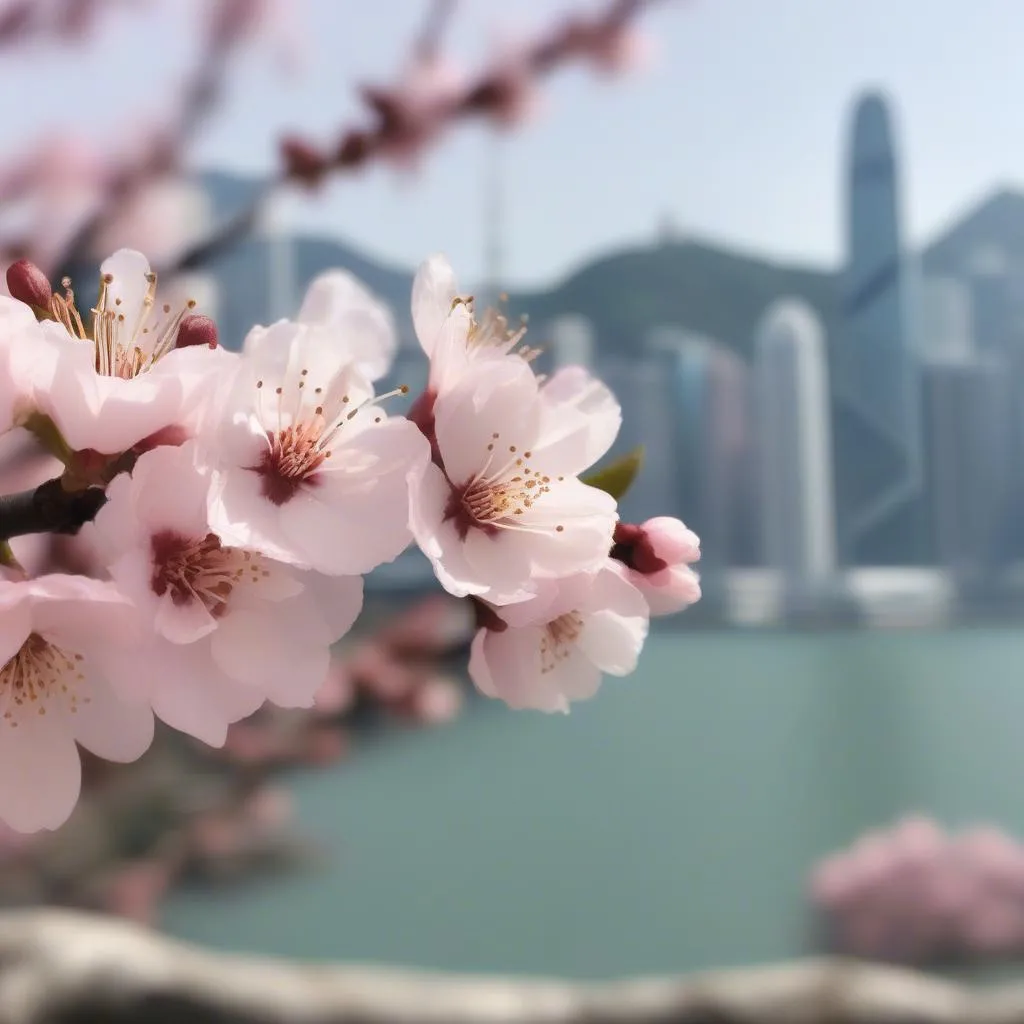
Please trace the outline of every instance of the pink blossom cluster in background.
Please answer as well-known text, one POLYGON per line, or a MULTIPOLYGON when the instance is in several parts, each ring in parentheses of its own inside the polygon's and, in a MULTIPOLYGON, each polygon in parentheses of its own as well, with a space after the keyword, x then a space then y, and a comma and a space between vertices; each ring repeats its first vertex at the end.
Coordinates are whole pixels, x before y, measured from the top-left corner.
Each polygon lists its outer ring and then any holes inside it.
POLYGON ((813 873, 810 890, 813 904, 821 914, 828 942, 837 952, 877 960, 917 964, 1016 956, 1024 952, 1024 845, 994 827, 980 826, 952 833, 927 818, 908 817, 886 831, 871 832, 855 842, 850 848, 827 858, 813 873))

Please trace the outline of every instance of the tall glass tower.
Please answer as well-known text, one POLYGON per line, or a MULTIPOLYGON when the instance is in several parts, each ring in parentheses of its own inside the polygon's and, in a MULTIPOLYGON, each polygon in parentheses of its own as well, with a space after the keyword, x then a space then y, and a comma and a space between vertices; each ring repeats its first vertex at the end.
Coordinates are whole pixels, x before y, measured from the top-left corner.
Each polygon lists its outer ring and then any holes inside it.
POLYGON ((840 547, 844 561, 855 563, 896 563, 912 560, 907 541, 915 533, 912 521, 921 487, 920 412, 918 369, 907 318, 911 281, 901 233, 898 170, 887 102, 881 95, 870 93, 861 97, 855 108, 846 177, 846 259, 842 279, 839 333, 831 354, 835 407, 837 509, 840 547))

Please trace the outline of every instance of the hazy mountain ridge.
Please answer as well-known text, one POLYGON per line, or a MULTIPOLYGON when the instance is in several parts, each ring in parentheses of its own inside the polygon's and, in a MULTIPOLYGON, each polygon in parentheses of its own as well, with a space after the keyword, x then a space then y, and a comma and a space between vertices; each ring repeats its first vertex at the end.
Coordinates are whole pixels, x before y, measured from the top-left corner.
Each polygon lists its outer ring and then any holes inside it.
MULTIPOLYGON (((772 301, 785 296, 800 296, 818 312, 831 336, 836 326, 839 275, 836 271, 780 262, 698 240, 680 240, 619 249, 591 259, 549 289, 513 291, 508 306, 512 315, 527 314, 535 331, 562 314, 579 314, 591 320, 599 353, 629 356, 640 348, 651 328, 673 325, 715 338, 749 359, 756 323, 772 301)), ((961 273, 981 251, 1024 264, 1024 192, 1004 187, 983 198, 922 251, 922 269, 927 273, 961 273)), ((329 237, 300 234, 293 238, 294 273, 298 288, 325 269, 344 266, 393 307, 406 345, 412 343, 409 302, 413 270, 389 265, 368 256, 351 243, 329 237)), ((223 334, 234 346, 255 318, 245 304, 257 288, 269 293, 270 240, 256 236, 218 258, 212 267, 226 300, 221 312, 223 334), (241 305, 233 302, 232 296, 243 296, 241 305)), ((252 180, 210 171, 202 176, 218 220, 242 206, 255 188, 252 180)))

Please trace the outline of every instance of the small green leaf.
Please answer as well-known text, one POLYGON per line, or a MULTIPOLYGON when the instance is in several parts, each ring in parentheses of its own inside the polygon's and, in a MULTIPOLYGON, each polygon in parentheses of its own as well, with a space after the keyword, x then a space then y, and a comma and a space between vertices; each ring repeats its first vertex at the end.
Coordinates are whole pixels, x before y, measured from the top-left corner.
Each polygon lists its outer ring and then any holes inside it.
POLYGON ((0 566, 14 570, 24 576, 24 570, 14 555, 12 550, 8 541, 0 541, 0 566))
POLYGON ((581 479, 584 483, 606 492, 618 501, 628 492, 642 466, 644 457, 644 449, 642 445, 581 479))
POLYGON ((39 412, 32 412, 23 423, 24 427, 34 435, 46 451, 57 458, 66 465, 72 460, 74 453, 51 418, 39 412))

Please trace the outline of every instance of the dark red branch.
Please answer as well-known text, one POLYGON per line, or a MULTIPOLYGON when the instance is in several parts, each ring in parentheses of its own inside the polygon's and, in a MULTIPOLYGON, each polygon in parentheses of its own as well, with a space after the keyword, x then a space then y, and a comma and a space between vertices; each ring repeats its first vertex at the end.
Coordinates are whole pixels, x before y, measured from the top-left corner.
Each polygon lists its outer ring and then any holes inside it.
POLYGON ((42 533, 61 534, 74 534, 86 523, 93 519, 106 500, 103 489, 92 487, 83 490, 69 491, 64 488, 59 478, 53 478, 33 489, 13 494, 0 496, 0 542, 19 536, 42 533))

